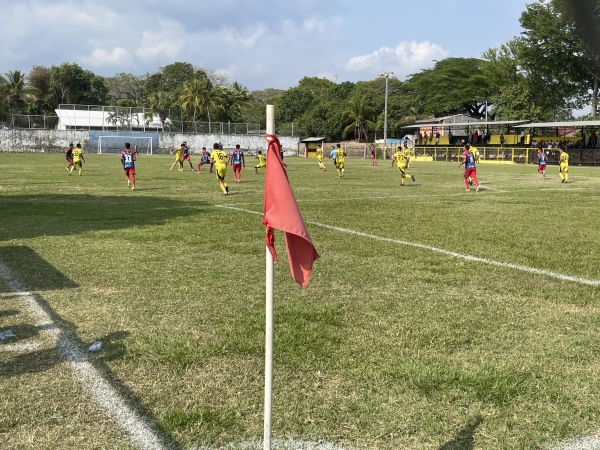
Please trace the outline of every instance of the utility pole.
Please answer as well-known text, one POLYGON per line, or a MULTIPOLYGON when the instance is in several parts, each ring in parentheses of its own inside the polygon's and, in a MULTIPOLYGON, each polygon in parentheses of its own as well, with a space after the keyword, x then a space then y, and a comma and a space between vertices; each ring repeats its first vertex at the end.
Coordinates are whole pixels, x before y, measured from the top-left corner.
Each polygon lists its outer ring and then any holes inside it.
POLYGON ((378 75, 378 77, 385 77, 385 90, 384 113, 384 142, 383 159, 386 160, 387 144, 387 128, 388 94, 388 86, 389 78, 394 72, 383 72, 378 75))

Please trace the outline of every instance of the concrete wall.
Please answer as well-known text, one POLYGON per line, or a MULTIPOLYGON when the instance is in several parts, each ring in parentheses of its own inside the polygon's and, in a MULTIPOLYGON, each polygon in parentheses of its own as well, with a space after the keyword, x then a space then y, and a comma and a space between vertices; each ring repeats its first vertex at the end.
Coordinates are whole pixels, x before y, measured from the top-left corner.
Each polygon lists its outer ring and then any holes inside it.
MULTIPOLYGON (((37 152, 62 153, 71 142, 75 144, 81 143, 85 152, 97 152, 97 147, 90 149, 90 131, 36 130, 19 130, 1 129, 0 134, 0 152, 37 152)), ((199 153, 202 147, 212 149, 213 144, 220 142, 226 151, 233 149, 238 144, 249 153, 254 153, 258 150, 265 150, 266 142, 263 135, 236 135, 212 134, 166 133, 168 132, 159 133, 159 142, 158 149, 152 149, 156 153, 167 153, 174 147, 178 147, 184 140, 195 153, 199 153)), ((278 136, 287 156, 296 155, 299 147, 299 137, 278 136)), ((132 134, 130 132, 123 132, 124 137, 132 134)), ((113 135, 115 133, 105 133, 113 135)))

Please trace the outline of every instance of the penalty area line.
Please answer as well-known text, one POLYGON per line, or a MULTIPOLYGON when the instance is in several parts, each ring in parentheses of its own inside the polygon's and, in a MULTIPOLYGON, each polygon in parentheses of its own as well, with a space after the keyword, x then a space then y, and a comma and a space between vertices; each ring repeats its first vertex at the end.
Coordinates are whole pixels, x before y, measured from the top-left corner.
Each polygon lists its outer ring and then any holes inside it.
MULTIPOLYGON (((468 261, 477 262, 497 267, 515 270, 532 274, 544 276, 564 281, 573 282, 579 284, 592 286, 596 287, 600 286, 600 280, 585 279, 585 278, 566 275, 560 273, 518 264, 508 263, 460 253, 424 244, 385 237, 353 230, 311 221, 304 221, 308 224, 331 230, 375 240, 397 244, 421 249, 468 261)), ((262 216, 264 213, 226 205, 214 205, 220 208, 228 209, 262 216)))

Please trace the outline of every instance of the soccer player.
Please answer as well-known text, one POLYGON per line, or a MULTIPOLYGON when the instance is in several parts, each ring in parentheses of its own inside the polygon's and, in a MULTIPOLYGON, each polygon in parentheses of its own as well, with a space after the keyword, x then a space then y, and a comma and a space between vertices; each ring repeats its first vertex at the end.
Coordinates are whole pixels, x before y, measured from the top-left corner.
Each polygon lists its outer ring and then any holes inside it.
POLYGON ((205 164, 209 164, 210 162, 210 155, 206 148, 207 147, 202 147, 201 155, 200 160, 197 166, 197 172, 199 175, 201 166, 205 164))
POLYGON ((257 156, 256 154, 255 159, 258 159, 258 163, 255 167, 255 174, 257 174, 259 168, 265 168, 266 166, 266 156, 262 154, 263 153, 259 150, 257 153, 257 156))
POLYGON ((415 179, 414 176, 410 175, 406 172, 408 165, 410 161, 410 151, 407 146, 404 150, 399 145, 396 151, 393 156, 392 163, 391 167, 393 167, 395 161, 400 172, 401 176, 401 186, 405 186, 405 179, 408 175, 414 183, 415 179))
POLYGON ((316 150, 316 156, 318 164, 321 170, 326 171, 326 169, 323 163, 323 150, 321 146, 318 146, 316 150))
POLYGON ((73 157, 73 164, 69 172, 69 175, 71 175, 75 168, 78 168, 78 174, 81 175, 82 169, 82 165, 85 161, 83 154, 83 151, 80 143, 78 143, 72 153, 73 157))
POLYGON ((546 179, 546 175, 547 156, 545 152, 541 149, 538 149, 537 155, 538 157, 538 173, 542 173, 542 179, 546 179))
POLYGON ((214 165, 221 190, 223 191, 223 195, 228 195, 229 189, 225 181, 226 170, 228 162, 228 157, 227 153, 219 148, 219 144, 215 143, 213 146, 213 150, 211 154, 211 161, 214 165))
POLYGON ((70 143, 65 152, 65 157, 68 164, 66 167, 66 169, 68 172, 73 165, 73 143, 70 143))
POLYGON ((186 142, 183 142, 182 145, 183 149, 181 165, 181 169, 183 170, 183 162, 187 160, 190 166, 190 168, 193 172, 193 166, 191 160, 191 155, 190 148, 188 147, 186 142))
POLYGON ((567 183, 569 177, 568 173, 569 169, 569 156, 561 143, 559 146, 561 152, 559 159, 559 175, 561 179, 561 183, 567 183))
POLYGON ((234 181, 239 183, 241 179, 241 171, 242 165, 245 169, 245 160, 243 151, 240 149, 240 145, 238 143, 235 148, 235 149, 229 157, 229 160, 232 164, 234 181))
POLYGON ((338 142, 337 147, 335 153, 335 161, 338 174, 339 178, 342 178, 344 174, 344 167, 345 153, 344 149, 342 149, 340 144, 338 142))
POLYGON ((175 153, 176 159, 172 166, 171 165, 170 172, 177 165, 179 165, 179 171, 183 171, 183 153, 185 145, 185 143, 182 143, 180 147, 171 151, 171 154, 175 153))
POLYGON ((459 163, 459 167, 465 164, 464 178, 464 182, 466 187, 466 191, 470 191, 469 179, 472 179, 476 186, 476 191, 479 192, 479 184, 477 179, 476 170, 475 158, 472 152, 471 152, 469 144, 465 144, 462 156, 463 161, 459 163))
POLYGON ((373 145, 371 145, 370 148, 370 152, 372 164, 372 166, 376 165, 376 153, 375 149, 373 145))
POLYGON ((333 161, 336 168, 337 169, 336 155, 337 151, 336 147, 334 146, 332 146, 330 153, 330 157, 333 161))
POLYGON ((133 189, 131 190, 135 190, 135 169, 136 153, 137 147, 135 150, 131 150, 130 143, 126 142, 125 145, 125 149, 121 151, 120 156, 123 167, 127 181, 127 185, 133 189))
MULTIPOLYGON (((470 150, 473 155, 474 160, 475 164, 479 163, 480 156, 479 152, 477 148, 468 144, 466 144, 466 147, 470 149, 470 150)), ((473 184, 473 180, 470 176, 468 179, 468 181, 470 186, 474 185, 473 184)))

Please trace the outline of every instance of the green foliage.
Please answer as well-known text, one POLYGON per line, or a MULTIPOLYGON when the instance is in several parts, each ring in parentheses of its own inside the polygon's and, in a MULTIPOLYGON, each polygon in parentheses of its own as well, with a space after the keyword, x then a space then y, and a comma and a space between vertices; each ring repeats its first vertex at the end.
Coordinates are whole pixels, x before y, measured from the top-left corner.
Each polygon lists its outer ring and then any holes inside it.
POLYGON ((434 68, 423 70, 419 73, 412 75, 407 81, 407 87, 413 94, 415 99, 420 105, 424 112, 439 116, 462 113, 481 118, 485 116, 485 101, 493 91, 493 87, 485 73, 486 61, 474 58, 449 58, 436 62, 434 68))
POLYGON ((91 71, 85 70, 76 64, 64 63, 59 66, 52 66, 50 69, 50 77, 49 90, 48 94, 50 97, 49 103, 51 107, 56 108, 60 104, 106 105, 108 96, 108 90, 103 78, 95 75, 91 71))

